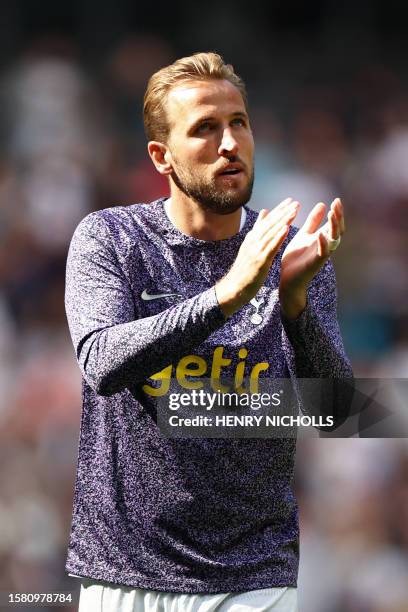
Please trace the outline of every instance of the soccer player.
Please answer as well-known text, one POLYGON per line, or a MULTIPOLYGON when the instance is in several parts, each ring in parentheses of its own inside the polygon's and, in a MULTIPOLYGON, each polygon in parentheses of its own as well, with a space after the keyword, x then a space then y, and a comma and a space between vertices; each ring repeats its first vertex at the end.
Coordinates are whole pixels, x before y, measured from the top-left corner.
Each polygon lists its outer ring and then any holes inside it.
POLYGON ((171 197, 143 205, 119 206, 91 213, 80 223, 73 236, 67 262, 66 309, 72 339, 83 378, 83 402, 72 526, 66 568, 70 574, 81 578, 80 611, 199 611, 258 610, 284 612, 297 611, 298 537, 298 512, 292 489, 295 439, 165 438, 156 423, 156 397, 164 393, 170 377, 204 376, 218 380, 222 374, 233 379, 242 360, 249 378, 349 377, 353 374, 345 353, 336 317, 336 285, 330 254, 338 245, 345 226, 341 201, 335 198, 328 211, 323 203, 316 204, 300 231, 291 227, 300 205, 289 197, 271 210, 256 213, 248 207, 254 178, 254 142, 249 119, 245 85, 216 53, 200 53, 179 60, 152 75, 145 94, 144 115, 149 154, 157 171, 169 179, 171 197))

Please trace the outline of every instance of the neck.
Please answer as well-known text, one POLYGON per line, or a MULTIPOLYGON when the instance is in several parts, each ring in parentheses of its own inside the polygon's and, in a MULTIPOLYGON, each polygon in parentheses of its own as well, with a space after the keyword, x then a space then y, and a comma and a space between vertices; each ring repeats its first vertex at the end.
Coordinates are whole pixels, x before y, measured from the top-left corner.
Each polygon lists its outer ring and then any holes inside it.
POLYGON ((238 233, 240 228, 241 214, 241 208, 229 214, 223 215, 201 208, 198 204, 183 193, 178 190, 171 194, 171 200, 168 209, 168 213, 171 221, 176 228, 183 233, 198 239, 210 241, 227 239, 238 233))

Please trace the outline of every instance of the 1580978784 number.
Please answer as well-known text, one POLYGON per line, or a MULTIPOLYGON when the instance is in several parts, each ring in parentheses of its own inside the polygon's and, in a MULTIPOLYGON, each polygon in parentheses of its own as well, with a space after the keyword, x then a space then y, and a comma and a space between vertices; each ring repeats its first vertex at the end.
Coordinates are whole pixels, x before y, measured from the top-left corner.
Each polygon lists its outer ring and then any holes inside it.
POLYGON ((58 593, 8 593, 8 604, 26 604, 49 603, 58 603, 56 604, 72 603, 72 592, 62 592, 58 593))

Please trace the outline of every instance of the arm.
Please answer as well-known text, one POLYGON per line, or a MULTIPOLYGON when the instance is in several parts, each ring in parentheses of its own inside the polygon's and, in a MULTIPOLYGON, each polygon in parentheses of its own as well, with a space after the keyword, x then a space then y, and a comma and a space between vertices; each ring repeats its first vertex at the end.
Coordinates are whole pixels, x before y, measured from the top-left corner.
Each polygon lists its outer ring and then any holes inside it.
POLYGON ((324 217, 326 206, 322 203, 318 203, 309 214, 302 228, 296 232, 282 254, 280 286, 279 292, 283 327, 283 336, 282 340, 287 359, 288 366, 293 376, 307 378, 341 378, 352 376, 351 366, 346 358, 336 315, 336 283, 334 271, 330 258, 331 254, 329 240, 338 241, 345 230, 344 213, 340 199, 336 198, 331 205, 328 215, 328 221, 322 229, 320 224, 324 217))
POLYGON ((331 260, 328 260, 312 282, 308 290, 306 307, 300 315, 294 320, 288 319, 282 314, 282 343, 289 370, 295 378, 347 378, 353 376, 351 365, 345 354, 342 338, 337 320, 336 307, 337 300, 335 274, 331 260))
POLYGON ((332 416, 334 420, 332 427, 317 427, 323 436, 336 431, 350 415, 354 391, 352 367, 345 353, 336 314, 336 286, 333 266, 330 259, 315 278, 308 291, 306 307, 296 320, 288 320, 282 313, 282 344, 300 410, 305 414, 318 417, 332 416))
MULTIPOLYGON (((336 314, 336 284, 334 270, 331 261, 328 237, 319 229, 326 207, 322 204, 317 204, 311 212, 302 228, 295 234, 282 255, 280 289, 280 295, 282 326, 282 344, 288 368, 292 378, 299 405, 303 412, 318 416, 330 415, 334 417, 334 424, 332 428, 323 428, 325 432, 333 431, 349 417, 353 394, 352 369, 349 361, 346 357, 336 314)), ((330 239, 337 239, 345 230, 343 208, 339 199, 335 199, 331 206, 327 226, 330 239)))
POLYGON ((78 226, 72 239, 67 260, 65 301, 68 323, 78 362, 85 380, 100 395, 111 395, 131 385, 137 384, 201 343, 214 331, 225 323, 225 318, 219 306, 213 287, 156 315, 135 320, 136 316, 132 291, 119 263, 108 229, 100 215, 93 213, 85 218, 78 226))

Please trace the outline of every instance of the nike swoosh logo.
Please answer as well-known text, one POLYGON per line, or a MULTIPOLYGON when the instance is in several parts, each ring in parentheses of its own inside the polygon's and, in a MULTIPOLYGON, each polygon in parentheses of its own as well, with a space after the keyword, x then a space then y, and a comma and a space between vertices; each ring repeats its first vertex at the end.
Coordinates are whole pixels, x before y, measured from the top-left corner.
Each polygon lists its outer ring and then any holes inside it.
POLYGON ((142 292, 141 296, 142 300, 148 301, 151 300, 160 299, 160 298, 173 296, 182 297, 180 294, 174 293, 167 293, 153 294, 149 294, 146 289, 142 292))

